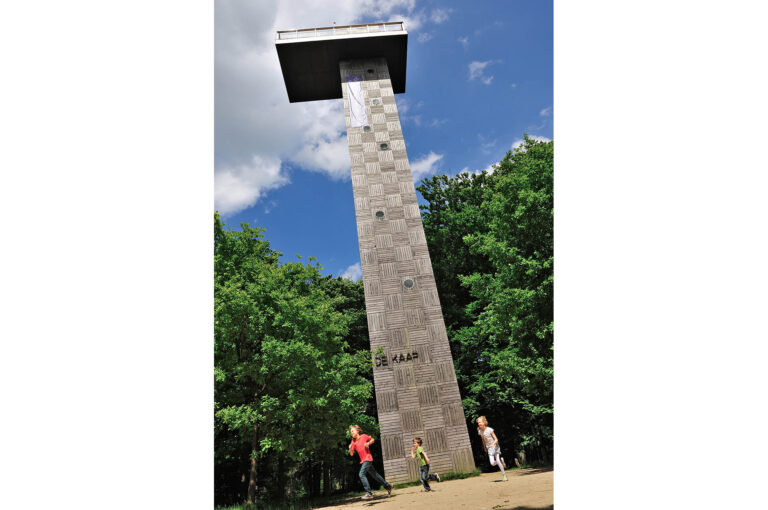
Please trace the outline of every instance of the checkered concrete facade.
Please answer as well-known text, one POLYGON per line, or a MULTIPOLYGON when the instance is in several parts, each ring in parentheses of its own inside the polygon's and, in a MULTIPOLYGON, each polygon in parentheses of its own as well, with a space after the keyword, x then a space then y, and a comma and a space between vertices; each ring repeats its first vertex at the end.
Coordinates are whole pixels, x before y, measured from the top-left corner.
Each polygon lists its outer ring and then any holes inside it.
POLYGON ((421 437, 431 462, 431 472, 469 472, 475 467, 451 354, 394 96, 386 61, 379 59, 341 61, 340 65, 358 235, 371 349, 374 353, 374 381, 379 418, 385 475, 390 483, 418 480, 418 462, 410 457, 413 436, 421 437), (367 122, 366 126, 351 126, 350 101, 347 84, 349 80, 360 81, 367 122))

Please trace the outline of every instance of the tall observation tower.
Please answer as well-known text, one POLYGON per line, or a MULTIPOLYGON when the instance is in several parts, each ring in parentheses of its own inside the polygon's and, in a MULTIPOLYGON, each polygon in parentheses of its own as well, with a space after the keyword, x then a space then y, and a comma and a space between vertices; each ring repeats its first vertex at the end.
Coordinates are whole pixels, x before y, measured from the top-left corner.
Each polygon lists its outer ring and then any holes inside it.
POLYGON ((402 22, 384 23, 281 31, 277 33, 276 45, 289 100, 295 102, 343 98, 369 334, 374 370, 374 381, 386 478, 392 482, 418 480, 418 462, 410 457, 413 436, 420 436, 429 455, 433 472, 469 472, 475 467, 447 336, 394 96, 405 91, 407 34, 402 22))

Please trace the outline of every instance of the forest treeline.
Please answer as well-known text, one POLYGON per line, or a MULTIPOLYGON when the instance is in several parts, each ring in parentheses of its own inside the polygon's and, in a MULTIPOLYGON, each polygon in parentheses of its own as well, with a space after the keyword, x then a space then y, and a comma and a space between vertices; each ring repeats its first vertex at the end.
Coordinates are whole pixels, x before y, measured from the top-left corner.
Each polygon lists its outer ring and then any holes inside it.
MULTIPOLYGON (((215 330, 215 504, 226 505, 259 500, 275 501, 360 490, 355 459, 348 456, 346 428, 354 422, 376 438, 378 430, 362 283, 323 275, 317 261, 280 263, 281 254, 270 247, 263 230, 242 223, 238 231, 228 229, 217 213, 214 220, 215 330)), ((508 153, 490 172, 437 175, 421 181, 417 188, 427 203, 420 208, 477 465, 484 468, 488 463, 476 434, 475 417, 485 415, 498 436, 507 462, 524 453, 528 463, 552 462, 553 423, 553 142, 538 142, 527 137, 521 147, 508 153)), ((376 469, 383 473, 379 441, 372 446, 376 469)))

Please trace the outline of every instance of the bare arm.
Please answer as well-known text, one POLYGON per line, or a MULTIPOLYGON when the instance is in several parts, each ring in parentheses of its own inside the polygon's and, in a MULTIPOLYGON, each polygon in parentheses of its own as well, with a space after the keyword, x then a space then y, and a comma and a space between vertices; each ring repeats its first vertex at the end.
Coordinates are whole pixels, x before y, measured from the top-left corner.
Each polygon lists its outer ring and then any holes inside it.
POLYGON ((491 434, 493 438, 494 442, 491 446, 492 447, 498 445, 498 440, 495 434, 495 432, 492 432, 491 434))
POLYGON ((372 445, 375 441, 375 439, 374 438, 370 438, 370 439, 366 444, 366 446, 368 446, 372 445))
POLYGON ((416 457, 414 451, 414 447, 411 447, 411 455, 412 459, 415 459, 416 457))

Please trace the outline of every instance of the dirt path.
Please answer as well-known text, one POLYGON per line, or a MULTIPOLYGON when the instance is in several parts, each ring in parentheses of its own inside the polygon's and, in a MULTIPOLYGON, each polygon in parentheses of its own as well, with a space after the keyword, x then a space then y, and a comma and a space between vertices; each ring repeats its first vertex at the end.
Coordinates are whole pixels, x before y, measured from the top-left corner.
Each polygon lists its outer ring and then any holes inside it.
POLYGON ((358 497, 348 499, 343 505, 321 507, 325 510, 364 510, 372 507, 376 510, 391 510, 403 508, 417 508, 421 510, 448 510, 465 508, 469 510, 553 510, 553 471, 549 469, 525 469, 521 470, 508 471, 509 482, 503 482, 499 473, 491 473, 465 479, 431 483, 433 490, 429 493, 421 492, 421 486, 394 490, 391 497, 387 498, 385 491, 376 491, 374 500, 362 500, 358 497))

